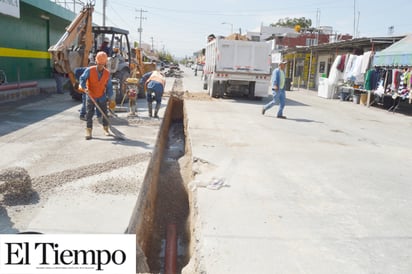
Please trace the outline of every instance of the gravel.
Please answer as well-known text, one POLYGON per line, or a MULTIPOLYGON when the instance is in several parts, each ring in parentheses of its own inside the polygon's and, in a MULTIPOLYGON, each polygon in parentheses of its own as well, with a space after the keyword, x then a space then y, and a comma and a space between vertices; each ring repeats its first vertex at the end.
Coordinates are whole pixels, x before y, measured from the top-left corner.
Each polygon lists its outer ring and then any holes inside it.
MULTIPOLYGON (((4 205, 9 206, 27 204, 33 204, 38 202, 39 197, 44 200, 53 190, 66 184, 83 178, 104 173, 124 167, 131 166, 143 161, 147 161, 151 158, 151 153, 141 153, 105 162, 81 167, 74 169, 70 169, 39 177, 31 178, 26 170, 20 167, 9 168, 4 170, 0 173, 0 179, 3 183, 1 184, 0 193, 3 193, 3 199, 0 198, 0 205, 4 205)), ((116 178, 103 180, 103 185, 92 189, 97 193, 123 194, 136 192, 137 190, 129 181, 116 178)))
POLYGON ((5 169, 0 172, 0 193, 3 193, 4 197, 2 198, 7 201, 12 202, 16 200, 26 201, 31 197, 33 193, 32 186, 32 182, 28 172, 24 168, 18 167, 10 168, 5 169))

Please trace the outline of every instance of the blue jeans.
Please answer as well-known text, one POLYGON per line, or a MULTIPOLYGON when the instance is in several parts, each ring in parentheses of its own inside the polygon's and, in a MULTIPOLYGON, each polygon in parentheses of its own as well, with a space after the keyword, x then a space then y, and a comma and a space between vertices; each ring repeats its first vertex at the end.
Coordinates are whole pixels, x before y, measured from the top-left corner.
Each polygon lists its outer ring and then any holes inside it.
POLYGON ((285 101, 286 97, 285 90, 283 89, 279 89, 278 91, 272 90, 273 94, 273 98, 272 101, 271 101, 262 108, 265 110, 265 111, 269 109, 274 106, 278 101, 279 103, 279 109, 277 115, 278 116, 283 116, 283 110, 285 106, 285 101))
POLYGON ((61 74, 56 72, 55 74, 54 72, 54 77, 56 84, 56 93, 61 94, 63 94, 63 85, 65 81, 65 79, 64 75, 61 74))
MULTIPOLYGON (((93 124, 92 120, 95 110, 98 111, 98 109, 90 98, 87 97, 86 107, 87 109, 86 118, 86 122, 87 128, 92 128, 92 124, 93 124)), ((107 117, 107 99, 104 97, 99 98, 95 99, 96 102, 102 110, 106 115, 107 117)), ((103 126, 108 126, 108 122, 104 117, 103 120, 103 126)))
MULTIPOLYGON (((85 116, 86 114, 86 105, 87 97, 86 93, 83 93, 82 96, 82 106, 80 112, 80 116, 85 116)), ((102 116, 99 110, 100 109, 95 108, 96 114, 97 117, 100 118, 102 116)))
POLYGON ((146 98, 148 103, 153 103, 151 102, 156 101, 156 105, 160 107, 163 93, 162 91, 158 91, 150 89, 148 89, 146 93, 146 98), (152 93, 154 93, 154 97, 153 99, 152 93))

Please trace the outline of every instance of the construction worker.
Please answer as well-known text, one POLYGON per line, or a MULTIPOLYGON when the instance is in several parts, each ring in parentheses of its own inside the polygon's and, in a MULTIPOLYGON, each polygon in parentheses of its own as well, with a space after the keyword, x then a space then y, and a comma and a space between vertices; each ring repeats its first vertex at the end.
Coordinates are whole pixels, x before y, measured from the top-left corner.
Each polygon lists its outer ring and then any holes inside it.
MULTIPOLYGON (((82 96, 82 103, 80 111, 80 120, 86 121, 86 108, 87 94, 83 93, 82 96)), ((75 77, 78 83, 81 75, 83 74, 87 67, 79 67, 74 70, 75 77)), ((98 109, 96 109, 96 117, 100 120, 102 115, 98 109)))
POLYGON ((109 106, 113 110, 116 105, 115 101, 111 99, 113 96, 113 91, 110 73, 105 67, 108 58, 105 52, 102 51, 97 53, 95 60, 97 65, 86 68, 82 75, 79 77, 80 82, 79 84, 81 89, 86 92, 87 96, 86 105, 86 140, 90 140, 92 137, 92 129, 93 125, 92 120, 95 110, 95 106, 100 108, 103 113, 103 123, 104 133, 107 137, 110 135, 108 127, 109 123, 107 119, 107 100, 110 99, 109 106), (95 102, 91 99, 93 98, 95 102))
POLYGON ((110 47, 109 46, 110 41, 109 38, 105 37, 99 49, 99 51, 103 51, 109 56, 111 56, 112 52, 110 47))
POLYGON ((165 77, 160 71, 155 70, 155 71, 148 72, 143 75, 139 82, 139 86, 142 88, 143 87, 146 92, 146 96, 148 104, 149 117, 153 117, 152 106, 153 101, 156 101, 156 105, 154 115, 155 118, 159 118, 158 116, 158 112, 160 108, 161 104, 162 97, 164 90, 166 82, 165 77))

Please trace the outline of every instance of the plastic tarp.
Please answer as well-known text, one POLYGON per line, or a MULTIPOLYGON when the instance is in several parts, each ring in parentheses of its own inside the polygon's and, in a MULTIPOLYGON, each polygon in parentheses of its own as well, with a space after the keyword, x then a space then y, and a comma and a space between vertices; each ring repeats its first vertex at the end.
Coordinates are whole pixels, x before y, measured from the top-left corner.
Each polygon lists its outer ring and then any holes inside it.
POLYGON ((395 67, 412 66, 412 33, 404 38, 393 44, 387 48, 383 50, 376 53, 373 59, 372 65, 374 66, 391 67, 395 67))

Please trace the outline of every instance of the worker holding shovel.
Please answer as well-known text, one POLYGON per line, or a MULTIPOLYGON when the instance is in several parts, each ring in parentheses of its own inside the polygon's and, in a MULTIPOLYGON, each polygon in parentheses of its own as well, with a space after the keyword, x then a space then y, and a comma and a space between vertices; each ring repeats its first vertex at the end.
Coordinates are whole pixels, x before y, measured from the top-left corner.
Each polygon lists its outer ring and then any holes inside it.
POLYGON ((95 106, 103 111, 103 126, 105 135, 109 137, 109 122, 107 119, 107 98, 109 98, 109 108, 114 109, 116 105, 115 101, 111 99, 113 96, 113 91, 110 73, 105 67, 107 60, 107 54, 102 51, 97 53, 96 58, 96 65, 87 68, 80 77, 80 88, 87 94, 86 109, 86 140, 90 140, 92 137, 93 117, 95 109, 95 106))

